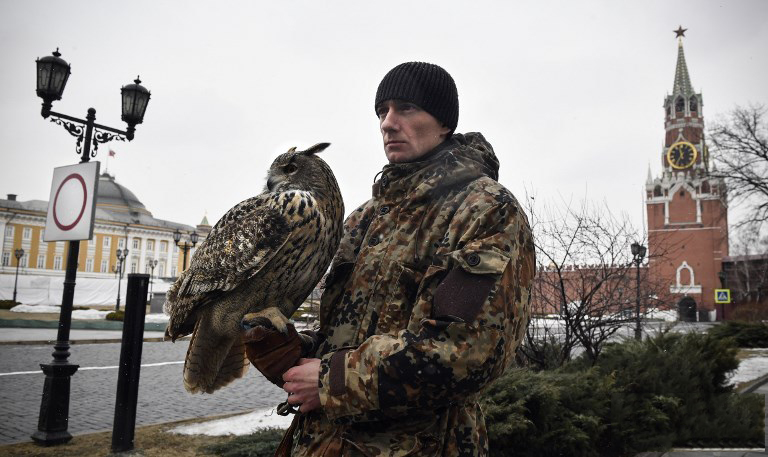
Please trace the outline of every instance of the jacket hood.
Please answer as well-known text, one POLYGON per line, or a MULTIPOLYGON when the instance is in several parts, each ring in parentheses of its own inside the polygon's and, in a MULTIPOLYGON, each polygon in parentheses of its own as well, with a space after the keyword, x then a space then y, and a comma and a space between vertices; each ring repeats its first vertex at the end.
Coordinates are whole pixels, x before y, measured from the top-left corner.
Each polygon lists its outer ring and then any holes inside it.
POLYGON ((478 131, 464 134, 455 134, 426 155, 426 159, 417 162, 388 164, 383 168, 380 179, 373 184, 373 197, 387 196, 395 198, 408 196, 411 198, 426 197, 443 188, 462 184, 486 176, 494 180, 498 179, 499 162, 490 144, 478 131))

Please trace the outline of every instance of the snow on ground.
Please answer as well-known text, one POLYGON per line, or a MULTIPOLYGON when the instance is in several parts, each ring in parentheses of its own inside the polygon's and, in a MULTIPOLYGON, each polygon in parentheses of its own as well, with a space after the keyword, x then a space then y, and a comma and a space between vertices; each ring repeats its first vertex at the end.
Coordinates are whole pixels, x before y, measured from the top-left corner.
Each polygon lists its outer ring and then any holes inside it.
POLYGON ((745 359, 741 360, 738 368, 730 378, 730 383, 735 384, 755 380, 768 374, 768 350, 764 348, 757 348, 755 349, 744 349, 748 352, 752 353, 751 356, 745 359))
POLYGON ((103 320, 107 317, 105 316, 112 311, 106 310, 102 311, 102 310, 89 309, 87 310, 74 310, 72 313, 72 319, 87 320, 85 319, 94 320, 103 320))
POLYGON ((213 436, 236 435, 245 435, 250 434, 260 429, 273 428, 287 429, 293 419, 293 415, 285 416, 281 416, 276 413, 275 408, 259 410, 249 413, 211 421, 181 426, 169 430, 170 433, 186 435, 204 435, 213 436))
POLYGON ((28 313, 60 313, 60 307, 52 305, 31 305, 21 304, 17 305, 10 309, 11 312, 28 313))
MULTIPOLYGON (((22 304, 9 309, 13 312, 26 313, 60 313, 60 307, 52 305, 30 305, 22 304)), ((91 309, 86 310, 73 310, 71 315, 72 319, 81 320, 97 320, 104 319, 110 311, 106 311, 91 309)))
POLYGON ((651 319, 658 319, 669 322, 678 321, 678 315, 676 310, 661 310, 657 308, 651 308, 646 313, 645 317, 651 319))
POLYGON ((167 323, 169 320, 169 316, 163 313, 156 313, 152 314, 147 314, 145 317, 145 323, 167 323))

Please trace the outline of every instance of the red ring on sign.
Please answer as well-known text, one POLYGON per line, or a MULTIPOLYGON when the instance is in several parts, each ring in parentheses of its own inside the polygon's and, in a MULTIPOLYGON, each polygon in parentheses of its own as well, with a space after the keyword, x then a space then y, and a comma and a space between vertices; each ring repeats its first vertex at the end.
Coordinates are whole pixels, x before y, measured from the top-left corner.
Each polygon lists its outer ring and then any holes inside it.
POLYGON ((81 175, 77 173, 73 173, 64 179, 57 190, 53 205, 53 219, 58 228, 64 231, 70 230, 78 224, 82 217, 86 206, 87 196, 87 190, 85 182, 81 175), (83 203, 79 214, 73 223, 69 225, 63 225, 58 219, 56 210, 58 197, 60 192, 63 187, 70 179, 77 179, 83 187, 83 203))

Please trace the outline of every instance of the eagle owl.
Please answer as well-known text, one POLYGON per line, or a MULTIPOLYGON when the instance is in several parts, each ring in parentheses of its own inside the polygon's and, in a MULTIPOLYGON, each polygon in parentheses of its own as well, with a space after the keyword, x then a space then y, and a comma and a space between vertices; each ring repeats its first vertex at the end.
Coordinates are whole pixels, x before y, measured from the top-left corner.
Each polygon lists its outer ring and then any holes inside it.
POLYGON ((165 336, 173 340, 192 333, 185 360, 183 377, 185 388, 192 393, 202 392, 211 393, 245 374, 249 365, 241 338, 241 320, 247 313, 257 313, 256 319, 283 331, 286 321, 303 302, 324 274, 340 242, 344 212, 342 196, 332 170, 317 154, 328 147, 329 143, 321 143, 299 152, 294 148, 276 158, 270 167, 265 191, 233 207, 219 220, 194 254, 189 267, 170 288, 164 310, 170 317, 165 336))

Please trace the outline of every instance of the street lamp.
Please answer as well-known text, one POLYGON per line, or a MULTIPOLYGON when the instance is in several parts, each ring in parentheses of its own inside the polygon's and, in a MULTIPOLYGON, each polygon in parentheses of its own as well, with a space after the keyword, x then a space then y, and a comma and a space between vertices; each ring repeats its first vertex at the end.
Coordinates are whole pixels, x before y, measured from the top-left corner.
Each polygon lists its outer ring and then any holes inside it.
MULTIPOLYGON (((122 120, 128 124, 127 130, 123 131, 96 123, 96 110, 89 107, 85 120, 52 111, 52 103, 61 99, 71 71, 69 64, 61 58, 58 48, 52 55, 36 59, 36 93, 43 100, 41 112, 43 118, 51 117, 51 121, 61 126, 77 139, 76 151, 81 157, 80 163, 86 163, 96 155, 99 143, 106 143, 113 140, 130 141, 134 138, 135 126, 142 123, 151 92, 141 86, 137 77, 134 83, 121 87, 122 109, 122 120)), ((44 445, 62 444, 71 440, 72 436, 67 430, 68 426, 70 379, 80 366, 68 362, 71 317, 77 270, 80 240, 71 240, 69 244, 58 332, 51 363, 39 365, 46 375, 37 431, 31 437, 36 443, 44 445)))
POLYGON ((155 267, 159 264, 157 259, 150 259, 148 262, 147 266, 149 267, 151 271, 150 276, 150 291, 149 295, 151 301, 152 298, 152 286, 153 282, 152 280, 155 267))
POLYGON ((645 246, 635 242, 631 244, 631 252, 633 256, 633 262, 636 267, 636 311, 635 316, 636 320, 635 335, 635 340, 641 340, 642 337, 640 306, 640 266, 646 254, 647 249, 645 246))
POLYGON ((17 293, 17 285, 19 268, 20 264, 20 260, 24 255, 25 251, 22 249, 17 249, 13 252, 17 262, 16 269, 14 286, 13 299, 14 304, 16 303, 17 293))
POLYGON ((182 234, 178 229, 174 232, 173 237, 176 245, 183 250, 183 261, 182 272, 187 269, 187 255, 188 251, 196 245, 198 240, 199 236, 196 232, 192 232, 189 236, 191 243, 186 242, 180 243, 182 236, 182 234))
POLYGON ((127 259, 129 252, 127 248, 123 249, 116 249, 116 254, 118 262, 117 268, 118 280, 118 289, 115 312, 120 310, 121 280, 123 276, 124 268, 124 263, 127 259))

